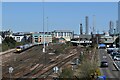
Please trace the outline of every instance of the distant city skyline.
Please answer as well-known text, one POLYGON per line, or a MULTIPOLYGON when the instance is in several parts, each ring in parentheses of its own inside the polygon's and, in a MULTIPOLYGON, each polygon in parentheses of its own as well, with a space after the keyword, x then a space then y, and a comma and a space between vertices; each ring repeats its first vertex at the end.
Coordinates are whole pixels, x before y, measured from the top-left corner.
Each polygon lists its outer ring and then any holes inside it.
MULTIPOLYGON (((48 29, 49 31, 58 30, 69 30, 73 31, 78 34, 79 34, 80 27, 80 23, 84 24, 83 25, 83 32, 85 32, 85 17, 88 16, 89 20, 88 18, 89 34, 90 32, 90 26, 92 29, 93 25, 93 15, 95 15, 95 27, 96 31, 102 32, 103 31, 108 31, 109 27, 109 22, 112 21, 116 24, 116 20, 118 20, 118 3, 116 2, 70 2, 45 2, 44 5, 44 17, 45 31, 47 31, 47 23, 48 25, 48 29), (48 21, 47 19, 48 16, 48 21)), ((34 32, 38 32, 43 31, 43 3, 41 2, 3 2, 2 5, 2 25, 3 30, 10 29, 15 32, 29 32, 33 31, 34 32)), ((114 27, 116 27, 115 25, 114 27)))

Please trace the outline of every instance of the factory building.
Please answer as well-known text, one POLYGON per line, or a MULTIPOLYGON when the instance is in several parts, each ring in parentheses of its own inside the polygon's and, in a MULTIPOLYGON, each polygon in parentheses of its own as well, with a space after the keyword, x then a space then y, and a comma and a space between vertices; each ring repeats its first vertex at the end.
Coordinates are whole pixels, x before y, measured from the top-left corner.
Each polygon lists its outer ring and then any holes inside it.
POLYGON ((73 31, 67 30, 54 30, 52 33, 53 37, 58 38, 63 38, 67 41, 71 41, 71 40, 73 37, 73 31))
POLYGON ((44 43, 44 39, 45 39, 45 43, 48 44, 46 43, 51 43, 52 41, 52 35, 48 34, 45 34, 45 35, 42 33, 32 33, 32 43, 37 44, 43 44, 44 43), (45 37, 46 38, 44 38, 44 37, 45 37))

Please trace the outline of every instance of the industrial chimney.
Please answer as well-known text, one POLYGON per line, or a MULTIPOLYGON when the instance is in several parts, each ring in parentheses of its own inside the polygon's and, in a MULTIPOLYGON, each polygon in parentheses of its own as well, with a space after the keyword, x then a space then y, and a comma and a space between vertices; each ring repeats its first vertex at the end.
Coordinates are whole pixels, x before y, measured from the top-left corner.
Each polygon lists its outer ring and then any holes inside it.
POLYGON ((109 34, 114 34, 114 24, 111 20, 109 23, 109 34))
POLYGON ((83 32, 82 23, 81 25, 80 23, 80 33, 82 36, 83 32))

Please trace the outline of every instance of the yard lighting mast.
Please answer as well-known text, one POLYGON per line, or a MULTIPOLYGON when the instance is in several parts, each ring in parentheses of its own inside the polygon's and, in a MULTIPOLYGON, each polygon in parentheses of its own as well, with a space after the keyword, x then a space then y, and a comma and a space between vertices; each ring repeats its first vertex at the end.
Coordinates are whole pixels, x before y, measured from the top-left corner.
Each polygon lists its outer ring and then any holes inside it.
MULTIPOLYGON (((48 16, 47 19, 47 35, 49 35, 48 26, 48 16)), ((47 47, 48 45, 48 39, 47 41, 47 47)))
POLYGON ((43 53, 45 53, 45 37, 44 24, 44 0, 43 1, 43 53))

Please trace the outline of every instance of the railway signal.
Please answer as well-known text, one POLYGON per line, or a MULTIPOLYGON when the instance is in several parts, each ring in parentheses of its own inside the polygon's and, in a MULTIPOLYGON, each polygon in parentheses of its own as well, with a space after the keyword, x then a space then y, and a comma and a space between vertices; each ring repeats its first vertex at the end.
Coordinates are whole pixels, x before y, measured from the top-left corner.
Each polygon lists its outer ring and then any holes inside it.
POLYGON ((59 68, 57 66, 53 68, 54 72, 54 73, 58 73, 59 68))
POLYGON ((12 68, 14 67, 9 67, 9 68, 10 80, 11 80, 12 76, 11 78, 11 75, 14 69, 12 68))

